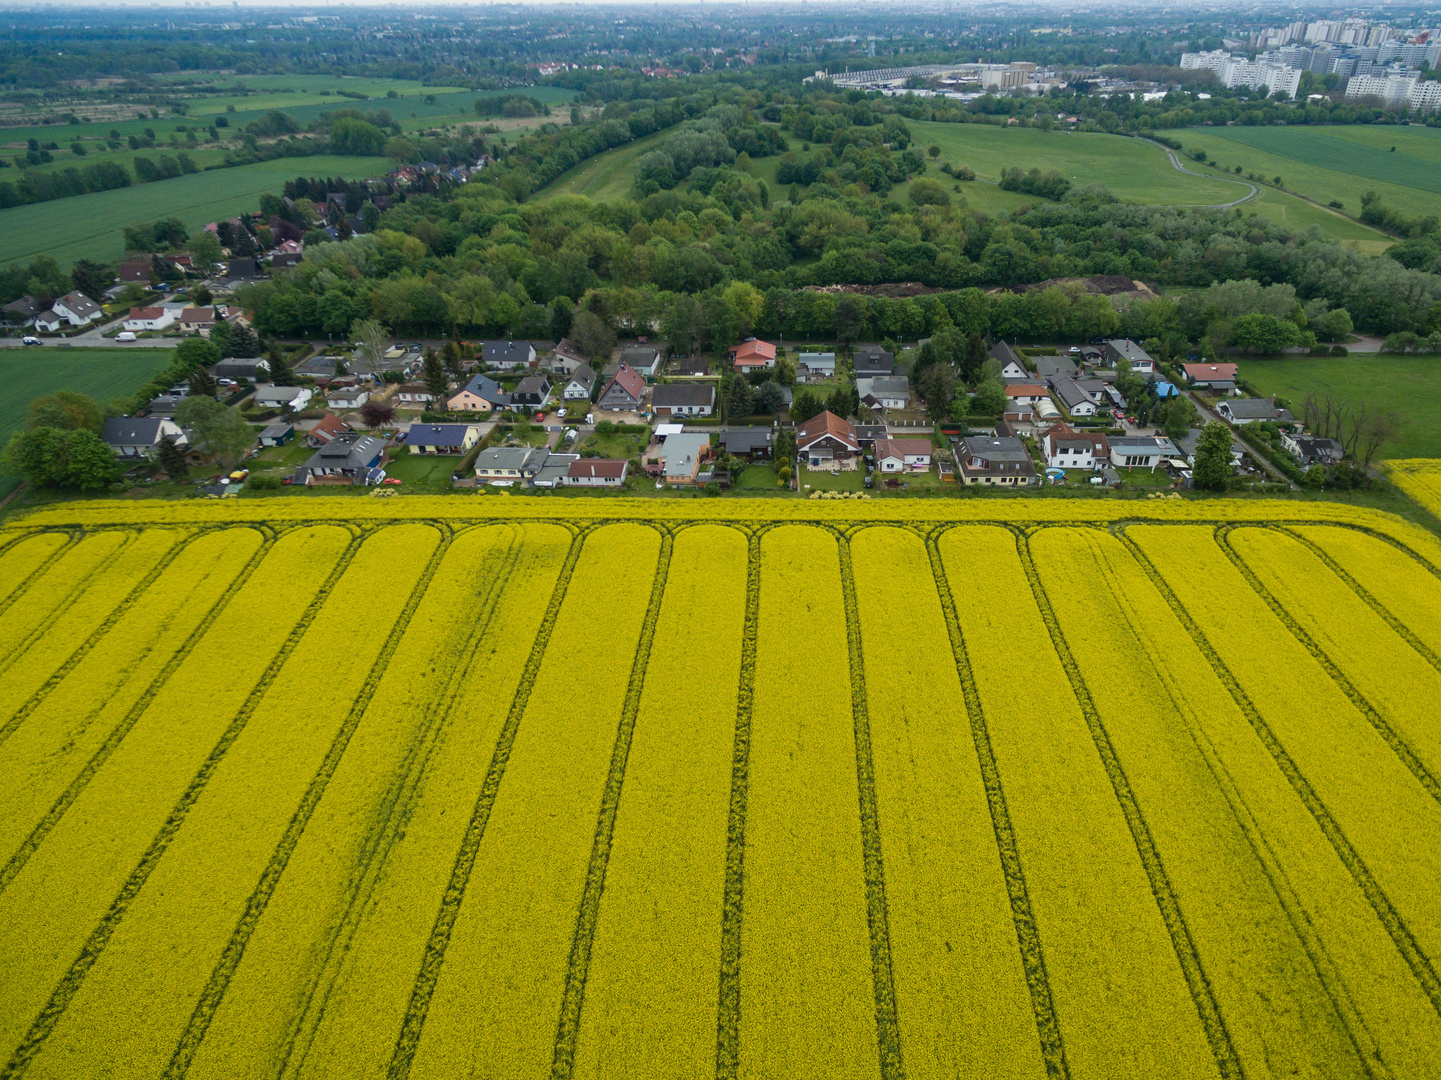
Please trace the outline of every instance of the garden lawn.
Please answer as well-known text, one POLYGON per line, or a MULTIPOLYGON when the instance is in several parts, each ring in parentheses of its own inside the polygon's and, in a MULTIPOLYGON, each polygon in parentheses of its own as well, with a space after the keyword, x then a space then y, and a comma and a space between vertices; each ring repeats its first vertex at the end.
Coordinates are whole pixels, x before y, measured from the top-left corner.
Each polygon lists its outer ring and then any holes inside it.
POLYGON ((464 458, 460 456, 423 456, 406 452, 401 454, 385 465, 387 478, 401 479, 402 483, 397 490, 403 493, 426 494, 447 493, 452 491, 451 475, 464 458))
POLYGON ((1427 356, 1356 355, 1343 358, 1304 358, 1242 361, 1239 373, 1266 395, 1275 394, 1287 399, 1298 417, 1308 393, 1323 397, 1328 393, 1347 406, 1368 405, 1372 410, 1393 413, 1399 421, 1398 433, 1381 448, 1380 458, 1441 457, 1441 360, 1427 356))

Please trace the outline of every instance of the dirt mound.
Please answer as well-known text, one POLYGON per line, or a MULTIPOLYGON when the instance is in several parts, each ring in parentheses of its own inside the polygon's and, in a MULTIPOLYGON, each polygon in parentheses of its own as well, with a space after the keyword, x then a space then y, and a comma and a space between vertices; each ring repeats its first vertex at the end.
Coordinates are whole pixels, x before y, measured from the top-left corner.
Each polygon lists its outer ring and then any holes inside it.
POLYGON ((808 286, 806 290, 836 294, 850 294, 899 298, 933 294, 944 290, 937 287, 926 286, 917 282, 905 282, 870 285, 846 285, 808 286))
POLYGON ((1095 295, 1133 295, 1142 299, 1154 299, 1159 295, 1143 282, 1121 275, 1097 275, 1092 277, 1051 279, 1038 283, 1016 285, 989 291, 994 292, 1009 291, 1023 294, 1056 286, 1079 284, 1088 293, 1095 295))

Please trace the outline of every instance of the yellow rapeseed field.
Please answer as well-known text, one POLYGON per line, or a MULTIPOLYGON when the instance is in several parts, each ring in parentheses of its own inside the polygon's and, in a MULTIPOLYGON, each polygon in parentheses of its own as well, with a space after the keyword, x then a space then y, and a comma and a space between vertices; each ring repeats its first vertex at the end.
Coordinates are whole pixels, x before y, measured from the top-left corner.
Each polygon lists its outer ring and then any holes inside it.
MULTIPOLYGON (((1441 1078, 1441 541, 1414 523, 1341 504, 1269 502, 407 499, 58 504, 0 527, 0 1077, 708 1080, 1031 1078, 1441 1078)), ((1401 461, 1395 482, 1441 512, 1441 468, 1401 461)))

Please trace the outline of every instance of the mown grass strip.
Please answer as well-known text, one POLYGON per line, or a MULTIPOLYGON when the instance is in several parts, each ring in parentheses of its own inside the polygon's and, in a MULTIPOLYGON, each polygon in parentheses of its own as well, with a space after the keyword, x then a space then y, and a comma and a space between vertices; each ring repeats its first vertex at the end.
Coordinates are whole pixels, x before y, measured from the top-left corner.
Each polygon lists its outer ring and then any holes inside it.
POLYGON ((937 534, 933 532, 926 537, 926 546, 967 710, 971 732, 979 762, 1010 904, 1042 1053, 1048 1076, 1070 1077, 1037 925, 1027 890, 1026 881, 998 767, 953 598, 940 553, 937 534))
POLYGON ((230 585, 211 607, 202 621, 156 675, 85 765, 56 800, 0 871, 0 892, 4 891, 109 758, 148 709, 153 698, 183 663, 250 578, 274 545, 274 536, 267 536, 230 585))
MULTIPOLYGON (((219 764, 244 729, 268 689, 324 605, 334 587, 359 551, 364 534, 357 531, 303 612, 303 614, 181 796, 116 897, 1 1073, 0 1080, 16 1080, 23 1075, 68 1007, 135 899, 164 855, 219 764)), ((191 640, 198 641, 201 635, 197 633, 191 640)))
POLYGON ((1249 696, 1191 615, 1139 545, 1121 527, 1114 533, 1125 544, 1187 631, 1254 730, 1353 878, 1415 977, 1437 1013, 1441 1016, 1441 984, 1429 960, 1419 947, 1412 933, 1334 818, 1278 739, 1249 696))
POLYGON ((448 946, 493 805, 511 753, 517 733, 585 541, 589 528, 576 535, 556 582, 520 680, 438 910, 387 1071, 390 1080, 407 1078, 417 1049, 448 946))
POLYGON ((454 538, 447 530, 441 538, 386 639, 379 654, 328 749, 249 899, 242 915, 195 1006, 164 1074, 165 1080, 179 1080, 185 1076, 242 957, 247 944, 299 842, 374 694, 454 538))
POLYGON ((674 542, 673 532, 666 530, 662 534, 653 584, 627 686, 627 691, 605 784, 589 863, 567 966, 551 1070, 554 1080, 567 1080, 572 1075, 585 988, 610 852, 628 757, 645 682, 645 677, 668 577, 674 542))
POLYGON ((715 1073, 717 1080, 735 1080, 739 1067, 740 986, 746 813, 749 795, 749 777, 761 580, 761 530, 753 529, 748 539, 746 595, 736 721, 732 757, 731 787, 727 829, 726 870, 723 894, 717 1042, 715 1073))
POLYGON ((161 576, 191 543, 211 530, 202 529, 175 543, 89 635, 85 637, 36 691, 21 705, 4 725, 0 725, 0 744, 4 742, 98 644, 150 589, 161 576))
POLYGON ((1291 634, 1316 661, 1357 710, 1377 732, 1393 752, 1434 800, 1441 803, 1441 785, 1406 741, 1378 711, 1308 632, 1297 621, 1236 551, 1228 539, 1232 528, 1224 526, 1216 530, 1216 544, 1251 587, 1291 634))
POLYGON ((847 628, 849 667, 868 922, 880 1068, 883 1080, 902 1080, 905 1075, 900 1039, 889 930, 889 923, 865 674, 862 634, 849 536, 839 539, 839 562, 847 628))
POLYGON ((1045 589, 1036 570, 1028 538, 1019 528, 1015 533, 1018 554, 1036 604, 1126 820, 1215 1059, 1222 1078, 1241 1078, 1244 1072, 1172 886, 1138 802, 1077 663, 1061 629, 1045 589))
POLYGON ((276 1076, 294 1076, 301 1069, 315 1031, 323 1019, 342 957, 348 952, 392 848, 402 833, 428 773, 443 730, 449 725, 461 687, 472 668, 478 650, 499 610, 499 599, 509 582, 522 551, 521 536, 514 534, 496 573, 488 577, 485 589, 476 594, 474 607, 459 615, 470 629, 454 663, 449 665, 443 686, 430 706, 418 736, 401 763, 397 777, 382 800, 384 816, 374 824, 362 846, 359 875, 347 887, 342 915, 326 938, 323 958, 315 969, 280 1052, 276 1076))

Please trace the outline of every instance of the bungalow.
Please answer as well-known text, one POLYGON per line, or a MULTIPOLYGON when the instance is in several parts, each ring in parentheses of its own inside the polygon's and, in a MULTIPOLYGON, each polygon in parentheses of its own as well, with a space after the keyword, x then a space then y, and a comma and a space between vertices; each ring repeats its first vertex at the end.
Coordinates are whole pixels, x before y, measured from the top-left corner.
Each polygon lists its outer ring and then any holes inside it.
POLYGON ((1006 380, 1029 379, 1031 375, 1019 353, 1010 345, 1002 340, 995 343, 988 352, 988 356, 1001 364, 1001 379, 1006 380))
POLYGON ((588 355, 569 339, 562 339, 550 353, 550 368, 553 373, 572 374, 581 367, 589 367, 589 360, 588 355))
POLYGON ((870 377, 858 377, 856 381, 858 395, 862 403, 873 409, 906 409, 910 403, 909 380, 904 376, 874 376, 870 377))
POLYGON ((1049 398, 1049 394, 1045 387, 1037 384, 1029 383, 1014 383, 1005 385, 1005 394, 1009 403, 1029 405, 1034 405, 1049 398))
POLYGON ((306 436, 306 443, 313 448, 318 448, 327 444, 340 435, 350 432, 351 428, 334 413, 326 413, 310 430, 306 436))
POLYGON ((753 461, 771 459, 773 451, 773 429, 766 427, 744 427, 722 430, 719 434, 719 443, 725 453, 753 461))
POLYGON ((696 356, 677 359, 671 366, 670 372, 674 377, 689 378, 701 378, 709 375, 709 363, 704 357, 696 356))
POLYGON ((1216 413, 1231 424, 1240 425, 1256 422, 1277 422, 1282 420, 1282 412, 1268 399, 1238 398, 1219 402, 1216 406, 1216 413))
POLYGON ((1344 447, 1340 441, 1330 438, 1282 432, 1281 437, 1282 446, 1304 466, 1315 464, 1329 465, 1339 462, 1344 458, 1344 447))
POLYGON ((1236 389, 1238 373, 1238 365, 1234 363, 1209 364, 1205 363, 1185 363, 1183 369, 1187 380, 1196 386, 1216 390, 1230 392, 1236 389))
POLYGON ((801 352, 798 357, 798 370, 800 381, 809 382, 824 380, 834 377, 836 372, 836 356, 834 352, 801 352))
POLYGON ((510 394, 502 389, 496 381, 484 375, 475 375, 463 388, 450 396, 446 401, 447 411, 488 412, 499 409, 506 409, 510 407, 510 394))
POLYGON ((620 351, 619 360, 644 377, 653 377, 658 374, 664 358, 664 350, 657 346, 642 344, 623 347, 620 351))
POLYGON ((293 367, 294 374, 325 380, 349 373, 349 363, 347 359, 339 356, 317 355, 305 359, 293 367))
POLYGON ((561 386, 561 399, 567 401, 590 401, 598 379, 596 372, 586 363, 580 363, 558 381, 561 386))
POLYGON ((549 380, 544 375, 534 375, 521 379, 510 396, 512 408, 527 408, 536 409, 542 408, 550 401, 551 387, 549 380))
POLYGON ((890 376, 894 370, 894 354, 878 344, 857 344, 852 347, 852 370, 857 379, 890 376))
POLYGON ((411 454, 436 455, 464 455, 479 441, 479 430, 476 425, 456 424, 412 424, 405 439, 411 454))
POLYGON ((673 433, 654 451, 649 453, 647 460, 647 471, 659 477, 669 484, 694 484, 701 477, 700 466, 710 455, 709 434, 673 433))
POLYGON ((968 485, 976 484, 1014 486, 1030 486, 1038 483, 1039 478, 1029 453, 1020 439, 1015 437, 970 437, 959 441, 956 455, 957 465, 964 483, 968 485))
POLYGON ((739 372, 764 368, 768 369, 776 366, 776 346, 757 339, 751 339, 731 348, 728 352, 734 369, 739 372))
POLYGON ((179 446, 188 445, 187 437, 179 426, 170 419, 158 417, 133 418, 123 417, 106 419, 100 437, 118 457, 125 459, 148 459, 154 456, 162 439, 168 436, 179 446))
POLYGON ((1036 377, 1047 383, 1059 378, 1076 378, 1079 374, 1079 369, 1076 364, 1071 358, 1057 354, 1040 356, 1033 358, 1036 377))
POLYGON ((307 387, 281 386, 261 386, 256 390, 253 399, 257 408, 267 409, 272 408, 289 409, 297 412, 304 409, 313 396, 313 390, 307 387))
POLYGON ((158 331, 170 327, 176 320, 174 312, 163 307, 137 307, 131 307, 129 314, 123 323, 123 329, 131 332, 158 331))
POLYGON ((1160 436, 1131 436, 1109 439, 1111 465, 1118 468, 1146 467, 1152 471, 1165 459, 1181 457, 1180 451, 1170 439, 1160 436))
POLYGON ((1071 417, 1094 416, 1097 410, 1096 403, 1090 396, 1074 379, 1062 378, 1055 381, 1053 385, 1054 393, 1071 417))
POLYGON ((925 439, 887 439, 878 440, 875 445, 875 456, 878 469, 883 472, 900 472, 924 470, 928 469, 932 459, 933 447, 930 441, 925 439))
POLYGON ((643 378, 623 362, 600 396, 598 403, 601 409, 607 411, 636 411, 640 409, 644 398, 645 386, 643 378))
POLYGON ((428 405, 435 399, 428 387, 422 383, 405 383, 398 386, 396 393, 396 402, 402 406, 423 407, 428 405))
POLYGON ((357 484, 367 483, 371 470, 379 466, 384 453, 385 441, 378 437, 349 432, 336 436, 318 450, 297 472, 297 479, 308 484, 313 478, 326 478, 337 481, 347 479, 357 484))
POLYGON ((339 388, 327 395, 327 406, 332 409, 358 409, 369 400, 370 392, 360 386, 339 388))
POLYGON ((519 447, 494 447, 482 450, 475 461, 475 473, 478 480, 485 483, 507 486, 527 481, 538 472, 546 457, 546 451, 523 446, 519 447))
POLYGON ((482 348, 482 359, 484 363, 497 370, 516 370, 527 367, 536 361, 536 352, 530 341, 504 341, 496 340, 484 342, 482 348))
POLYGON ((565 486, 618 487, 624 485, 629 462, 622 459, 583 459, 571 462, 560 482, 565 486))
POLYGON ((188 307, 182 310, 178 320, 181 333, 197 333, 207 337, 214 327, 216 320, 215 309, 212 305, 205 307, 188 307))
POLYGON ((823 462, 835 459, 844 459, 860 452, 860 445, 852 423, 828 411, 824 411, 796 429, 796 444, 798 457, 808 460, 812 466, 818 466, 823 462))
POLYGON ((148 284, 150 280, 151 266, 151 259, 143 259, 123 261, 119 266, 118 279, 122 284, 135 283, 148 284))
POLYGON ((1109 449, 1106 437, 1099 433, 1085 433, 1079 432, 1062 422, 1047 428, 1042 437, 1042 447, 1043 455, 1049 467, 1067 469, 1092 469, 1108 460, 1109 449))
POLYGON ((657 414, 670 417, 689 416, 710 416, 714 413, 715 387, 711 384, 686 384, 674 383, 656 385, 652 392, 652 407, 657 414))
POLYGON ((1129 339, 1115 339, 1105 342, 1103 347, 1105 359, 1113 367, 1123 360, 1128 362, 1132 371, 1138 374, 1152 374, 1155 369, 1155 361, 1141 346, 1129 339))
POLYGON ((288 445, 294 438, 295 430, 292 424, 284 422, 276 422, 265 427, 260 434, 259 441, 261 446, 266 447, 288 445))
POLYGON ((249 359, 225 359, 217 362, 211 366, 210 371, 215 378, 244 379, 255 381, 269 377, 269 362, 263 358, 251 358, 249 359))

